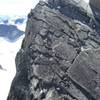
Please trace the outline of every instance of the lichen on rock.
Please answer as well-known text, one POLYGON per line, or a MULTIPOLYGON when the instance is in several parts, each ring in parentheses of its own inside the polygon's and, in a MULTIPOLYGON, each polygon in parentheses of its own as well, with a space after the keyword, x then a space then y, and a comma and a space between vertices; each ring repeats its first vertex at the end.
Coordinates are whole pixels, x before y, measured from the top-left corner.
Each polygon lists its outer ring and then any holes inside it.
POLYGON ((80 4, 74 0, 49 0, 48 2, 40 1, 35 8, 35 9, 30 10, 32 11, 28 14, 28 19, 26 28, 25 37, 23 40, 22 46, 16 56, 16 75, 12 83, 10 91, 7 100, 99 100, 100 98, 99 92, 100 88, 99 83, 100 79, 100 62, 99 64, 100 58, 100 35, 97 31, 97 26, 99 25, 94 17, 92 17, 88 14, 86 9, 80 4), (91 24, 96 25, 95 29, 91 24), (95 82, 91 82, 91 81, 95 79, 96 80, 95 82), (89 84, 90 81, 91 84, 89 84))

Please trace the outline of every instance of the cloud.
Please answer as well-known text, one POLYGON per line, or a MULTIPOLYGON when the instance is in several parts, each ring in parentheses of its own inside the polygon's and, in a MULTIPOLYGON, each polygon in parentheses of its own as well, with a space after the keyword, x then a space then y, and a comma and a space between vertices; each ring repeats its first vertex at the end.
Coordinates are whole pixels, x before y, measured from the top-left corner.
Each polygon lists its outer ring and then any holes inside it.
POLYGON ((83 0, 88 3, 89 3, 89 0, 83 0))
POLYGON ((2 1, 0 0, 0 15, 27 15, 30 11, 30 9, 35 7, 35 5, 40 1, 38 0, 5 0, 7 1, 3 0, 2 1))
MULTIPOLYGON (((38 0, 0 0, 0 14, 3 15, 27 15, 30 11, 30 9, 35 7, 35 5, 40 1, 38 0)), ((85 0, 83 1, 89 2, 89 0, 85 0)))

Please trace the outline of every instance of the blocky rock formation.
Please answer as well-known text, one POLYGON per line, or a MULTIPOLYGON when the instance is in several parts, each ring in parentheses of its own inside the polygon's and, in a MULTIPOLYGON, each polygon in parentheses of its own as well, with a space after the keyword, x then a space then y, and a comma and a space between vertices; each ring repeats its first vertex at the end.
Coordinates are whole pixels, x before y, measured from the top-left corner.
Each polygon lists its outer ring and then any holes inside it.
POLYGON ((23 41, 21 49, 19 51, 16 56, 16 75, 12 83, 10 91, 7 100, 100 100, 100 64, 100 37, 99 30, 97 34, 97 26, 99 27, 98 23, 90 11, 88 13, 87 10, 81 5, 84 3, 75 2, 78 0, 50 0, 46 2, 40 1, 38 4, 35 8, 36 9, 32 9, 28 16, 27 26, 26 28, 25 37, 23 41))
POLYGON ((99 23, 100 25, 100 0, 90 0, 90 2, 89 2, 94 16, 95 18, 99 23))

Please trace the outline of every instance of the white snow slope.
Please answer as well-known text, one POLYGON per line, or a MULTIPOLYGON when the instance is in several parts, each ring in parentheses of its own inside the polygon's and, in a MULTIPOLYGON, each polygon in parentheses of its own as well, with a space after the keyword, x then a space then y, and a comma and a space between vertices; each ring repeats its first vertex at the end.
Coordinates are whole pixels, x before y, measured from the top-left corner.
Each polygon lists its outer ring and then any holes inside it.
POLYGON ((12 43, 5 40, 3 39, 5 38, 0 38, 0 66, 1 64, 3 68, 7 70, 0 70, 0 100, 6 100, 10 87, 11 83, 16 71, 15 68, 15 59, 14 61, 16 53, 16 51, 17 53, 21 45, 22 40, 24 36, 24 35, 20 37, 17 41, 12 43))

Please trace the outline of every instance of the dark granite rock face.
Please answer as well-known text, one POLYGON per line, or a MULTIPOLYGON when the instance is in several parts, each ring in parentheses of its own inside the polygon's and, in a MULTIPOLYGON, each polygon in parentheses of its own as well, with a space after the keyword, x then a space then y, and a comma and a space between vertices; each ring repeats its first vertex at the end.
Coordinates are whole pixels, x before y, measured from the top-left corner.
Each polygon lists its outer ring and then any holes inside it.
POLYGON ((96 100, 99 100, 100 96, 100 49, 96 49, 98 50, 88 50, 80 53, 76 59, 75 60, 72 66, 69 70, 69 73, 70 75, 73 79, 74 80, 78 83, 76 84, 80 84, 80 86, 85 87, 83 88, 87 90, 85 91, 87 91, 92 95, 94 96, 96 100))
POLYGON ((100 10, 100 0, 90 0, 90 4, 96 8, 100 10))
MULTIPOLYGON (((16 70, 17 72, 15 77, 12 83, 8 98, 7 100, 98 100, 100 99, 99 92, 99 84, 100 62, 99 64, 100 58, 100 36, 96 31, 96 29, 94 29, 90 26, 89 22, 83 23, 85 19, 86 18, 90 16, 85 16, 86 12, 85 11, 87 10, 80 10, 82 13, 83 18, 79 20, 78 19, 74 19, 66 14, 62 13, 60 9, 59 5, 61 1, 59 0, 49 0, 48 3, 41 1, 38 4, 29 14, 28 17, 27 25, 24 39, 20 51, 17 53, 16 58, 16 70), (92 79, 95 79, 95 81, 92 85, 92 79), (89 86, 89 82, 91 83, 90 85, 89 86), (96 86, 95 87, 95 82, 96 82, 96 86)), ((62 3, 66 4, 65 7, 70 4, 73 7, 77 7, 81 9, 82 7, 81 5, 77 6, 75 0, 62 0, 62 3)), ((96 20, 91 17, 93 20, 91 20, 92 22, 96 24, 94 20, 96 20)), ((70 9, 66 11, 66 13, 71 10, 70 9)), ((75 16, 80 16, 76 14, 75 16)))

